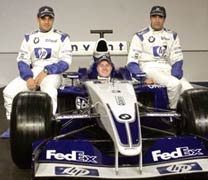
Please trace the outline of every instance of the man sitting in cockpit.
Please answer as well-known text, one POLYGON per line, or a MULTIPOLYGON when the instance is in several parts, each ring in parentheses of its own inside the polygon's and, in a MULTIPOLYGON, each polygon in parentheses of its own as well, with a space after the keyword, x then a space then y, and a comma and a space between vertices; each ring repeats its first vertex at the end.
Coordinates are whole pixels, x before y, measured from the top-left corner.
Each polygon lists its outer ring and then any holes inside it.
POLYGON ((109 79, 110 81, 112 70, 113 70, 113 66, 109 53, 108 53, 104 55, 103 55, 98 58, 95 59, 97 74, 97 79, 109 79))

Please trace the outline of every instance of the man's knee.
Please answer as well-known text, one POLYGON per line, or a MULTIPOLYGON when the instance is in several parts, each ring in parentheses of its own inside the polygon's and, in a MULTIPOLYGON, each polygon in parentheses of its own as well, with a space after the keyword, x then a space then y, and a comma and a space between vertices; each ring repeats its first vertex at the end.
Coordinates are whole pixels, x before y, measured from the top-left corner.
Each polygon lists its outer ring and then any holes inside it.
POLYGON ((9 88, 7 87, 9 86, 6 86, 3 91, 3 95, 4 99, 6 97, 12 97, 12 94, 9 88))
POLYGON ((180 81, 176 79, 177 80, 171 81, 169 82, 167 86, 168 89, 174 91, 181 91, 182 89, 182 85, 180 81))

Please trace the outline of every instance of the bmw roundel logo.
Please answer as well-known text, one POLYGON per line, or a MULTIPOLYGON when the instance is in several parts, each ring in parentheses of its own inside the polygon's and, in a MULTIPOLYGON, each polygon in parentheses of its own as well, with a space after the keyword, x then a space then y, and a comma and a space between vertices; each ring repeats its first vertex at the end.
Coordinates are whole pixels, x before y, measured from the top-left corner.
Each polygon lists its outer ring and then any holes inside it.
POLYGON ((35 44, 39 43, 40 40, 39 37, 35 37, 33 41, 35 44))
POLYGON ((155 37, 154 36, 150 36, 148 39, 149 42, 152 43, 155 41, 155 37))
POLYGON ((123 114, 119 115, 119 118, 123 120, 127 120, 131 119, 131 115, 127 114, 123 114))

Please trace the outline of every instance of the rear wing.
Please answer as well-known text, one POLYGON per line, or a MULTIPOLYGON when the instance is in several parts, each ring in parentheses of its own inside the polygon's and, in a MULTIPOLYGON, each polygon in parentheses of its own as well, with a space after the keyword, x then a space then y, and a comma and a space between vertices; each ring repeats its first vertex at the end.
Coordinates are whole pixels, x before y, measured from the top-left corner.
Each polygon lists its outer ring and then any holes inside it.
MULTIPOLYGON (((96 42, 94 41, 78 41, 76 42, 71 42, 72 51, 72 55, 75 56, 92 56, 95 48, 96 42)), ((126 41, 109 41, 107 42, 109 51, 111 55, 118 56, 124 56, 128 55, 129 43, 126 41)))

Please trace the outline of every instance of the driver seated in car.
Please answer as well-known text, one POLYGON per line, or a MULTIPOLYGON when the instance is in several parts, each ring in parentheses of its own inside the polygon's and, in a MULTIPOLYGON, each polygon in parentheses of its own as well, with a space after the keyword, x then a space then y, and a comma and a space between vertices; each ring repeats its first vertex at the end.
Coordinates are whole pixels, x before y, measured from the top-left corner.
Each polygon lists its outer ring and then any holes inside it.
POLYGON ((115 72, 115 68, 112 62, 110 57, 110 53, 108 52, 106 53, 102 53, 98 55, 94 55, 93 58, 93 63, 90 68, 89 77, 91 79, 108 80, 110 80, 115 72))
POLYGON ((96 59, 96 68, 98 75, 97 74, 97 79, 106 80, 110 80, 111 77, 111 73, 113 68, 111 59, 109 55, 107 54, 105 55, 103 55, 96 59))

